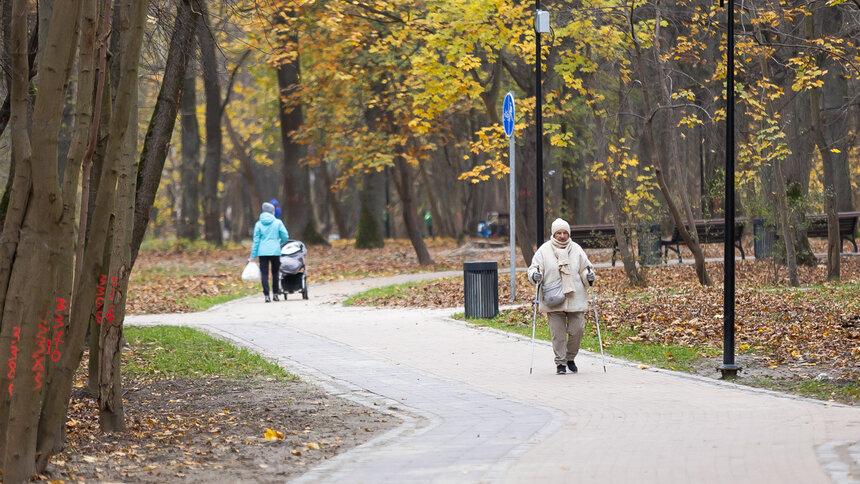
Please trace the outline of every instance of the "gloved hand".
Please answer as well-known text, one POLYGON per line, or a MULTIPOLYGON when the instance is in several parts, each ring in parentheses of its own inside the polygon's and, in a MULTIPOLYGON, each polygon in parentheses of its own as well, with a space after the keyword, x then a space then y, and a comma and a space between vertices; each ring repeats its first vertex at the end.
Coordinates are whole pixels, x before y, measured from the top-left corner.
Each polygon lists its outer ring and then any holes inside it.
POLYGON ((591 287, 592 286, 595 280, 595 274, 591 269, 589 266, 586 278, 586 279, 591 287))
POLYGON ((541 272, 537 271, 539 272, 535 272, 532 277, 535 283, 540 283, 542 280, 542 276, 541 272))

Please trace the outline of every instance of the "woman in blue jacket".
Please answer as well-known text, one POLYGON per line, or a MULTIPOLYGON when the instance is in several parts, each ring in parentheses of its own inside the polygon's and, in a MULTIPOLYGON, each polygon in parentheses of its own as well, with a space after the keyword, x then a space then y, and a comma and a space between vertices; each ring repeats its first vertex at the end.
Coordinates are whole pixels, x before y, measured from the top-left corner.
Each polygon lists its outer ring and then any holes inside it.
POLYGON ((259 256, 261 275, 261 281, 266 303, 270 302, 268 277, 269 267, 271 267, 273 300, 278 301, 279 287, 279 275, 281 246, 288 240, 289 235, 282 221, 274 217, 275 209, 271 203, 262 203, 262 212, 254 228, 251 256, 249 260, 259 256))

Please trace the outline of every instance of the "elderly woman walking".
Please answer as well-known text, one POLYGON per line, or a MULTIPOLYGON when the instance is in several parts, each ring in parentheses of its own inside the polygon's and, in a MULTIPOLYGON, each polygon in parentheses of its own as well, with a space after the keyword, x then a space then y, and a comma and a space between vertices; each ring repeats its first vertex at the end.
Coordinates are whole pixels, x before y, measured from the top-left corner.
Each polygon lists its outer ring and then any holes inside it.
POLYGON ((569 370, 575 374, 578 370, 574 360, 578 353, 585 326, 585 312, 588 308, 587 285, 593 284, 595 277, 591 263, 581 246, 570 239, 570 225, 565 221, 559 218, 552 223, 552 237, 538 249, 528 270, 528 278, 536 284, 541 283, 540 311, 546 313, 551 335, 557 373, 562 374, 569 370))
POLYGON ((253 244, 249 260, 259 256, 262 287, 266 303, 270 302, 270 296, 268 278, 269 267, 271 267, 272 281, 272 298, 278 302, 279 286, 279 275, 281 247, 289 238, 288 232, 281 220, 275 217, 275 206, 267 202, 262 204, 262 212, 255 226, 253 234, 253 244))

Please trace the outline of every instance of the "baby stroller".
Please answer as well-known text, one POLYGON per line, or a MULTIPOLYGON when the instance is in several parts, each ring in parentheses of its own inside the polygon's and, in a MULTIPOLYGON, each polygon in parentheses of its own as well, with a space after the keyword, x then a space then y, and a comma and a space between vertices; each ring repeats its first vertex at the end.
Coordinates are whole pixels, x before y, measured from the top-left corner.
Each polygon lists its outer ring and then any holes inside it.
POLYGON ((306 281, 305 266, 304 259, 307 253, 306 247, 301 241, 289 239, 281 249, 280 262, 280 278, 281 288, 285 301, 288 294, 300 291, 303 299, 308 300, 308 290, 306 281))

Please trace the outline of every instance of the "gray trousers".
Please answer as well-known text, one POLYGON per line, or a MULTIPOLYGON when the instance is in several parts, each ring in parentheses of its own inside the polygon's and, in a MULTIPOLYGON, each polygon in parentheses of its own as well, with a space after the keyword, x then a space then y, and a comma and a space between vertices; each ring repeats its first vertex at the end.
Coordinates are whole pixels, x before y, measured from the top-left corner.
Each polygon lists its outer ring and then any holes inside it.
POLYGON ((578 353, 585 326, 585 319, 584 312, 567 312, 560 311, 556 312, 547 312, 547 319, 551 334, 552 345, 555 357, 555 365, 565 365, 568 361, 572 361, 578 353))

